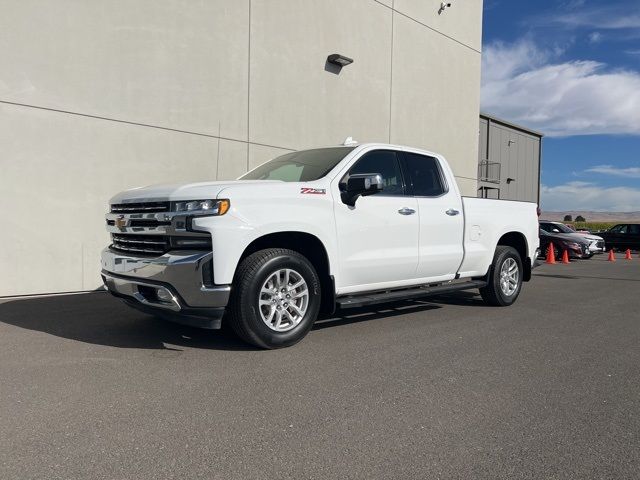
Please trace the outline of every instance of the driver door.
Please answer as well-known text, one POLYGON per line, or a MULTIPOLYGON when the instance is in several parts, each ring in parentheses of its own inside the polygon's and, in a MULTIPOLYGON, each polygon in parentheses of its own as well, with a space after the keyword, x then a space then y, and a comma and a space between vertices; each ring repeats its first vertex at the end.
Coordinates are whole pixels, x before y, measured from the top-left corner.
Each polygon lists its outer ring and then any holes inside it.
POLYGON ((336 280, 339 293, 351 293, 378 288, 386 288, 415 277, 418 261, 419 217, 417 199, 405 195, 405 184, 400 166, 399 153, 391 150, 375 150, 364 153, 352 166, 339 182, 343 189, 349 174, 376 173, 382 175, 384 188, 381 192, 368 196, 359 197, 352 208, 341 201, 340 193, 334 191, 334 208, 336 224, 340 275, 336 280))

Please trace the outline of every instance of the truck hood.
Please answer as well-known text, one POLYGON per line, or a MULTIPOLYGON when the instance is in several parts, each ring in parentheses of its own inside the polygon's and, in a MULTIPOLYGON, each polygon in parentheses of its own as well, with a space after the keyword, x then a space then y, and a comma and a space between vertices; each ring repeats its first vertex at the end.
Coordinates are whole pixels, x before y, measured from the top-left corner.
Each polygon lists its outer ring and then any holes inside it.
POLYGON ((274 180, 236 180, 234 181, 224 181, 204 182, 181 184, 164 184, 139 187, 124 191, 116 195, 110 199, 110 204, 140 202, 171 201, 216 199, 221 191, 227 188, 232 187, 248 189, 258 186, 262 186, 270 184, 282 184, 285 182, 274 180))

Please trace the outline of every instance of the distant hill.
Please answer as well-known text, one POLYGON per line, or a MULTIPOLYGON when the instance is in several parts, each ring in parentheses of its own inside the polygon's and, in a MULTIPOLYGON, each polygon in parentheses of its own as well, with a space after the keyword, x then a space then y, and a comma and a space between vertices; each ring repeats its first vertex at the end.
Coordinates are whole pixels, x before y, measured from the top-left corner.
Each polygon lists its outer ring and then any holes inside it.
POLYGON ((540 218, 553 221, 563 221, 565 215, 571 215, 574 220, 579 214, 588 222, 640 222, 640 211, 632 212, 607 212, 585 211, 575 211, 557 212, 543 211, 540 218))

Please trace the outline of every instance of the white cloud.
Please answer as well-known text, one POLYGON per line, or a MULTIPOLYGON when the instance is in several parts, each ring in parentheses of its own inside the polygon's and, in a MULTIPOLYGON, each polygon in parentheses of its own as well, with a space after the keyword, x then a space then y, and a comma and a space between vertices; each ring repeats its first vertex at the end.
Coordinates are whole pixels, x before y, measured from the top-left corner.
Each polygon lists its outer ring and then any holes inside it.
POLYGON ((486 46, 483 55, 482 98, 482 110, 540 131, 550 136, 560 136, 598 134, 640 134, 640 73, 636 71, 607 69, 605 64, 593 61, 575 61, 554 63, 555 53, 539 49, 531 40, 523 40, 509 45, 499 42, 486 46))
POLYGON ((545 211, 568 211, 573 210, 631 212, 640 210, 640 189, 625 187, 603 187, 590 183, 578 181, 552 187, 541 185, 541 208, 545 211))
POLYGON ((584 6, 585 2, 585 0, 568 0, 570 1, 564 3, 563 6, 567 9, 572 10, 580 8, 584 6))
POLYGON ((602 40, 602 35, 601 33, 596 31, 589 34, 587 38, 588 38, 589 43, 594 44, 600 43, 602 40))
POLYGON ((631 167, 623 168, 617 167, 610 165, 599 165, 594 167, 586 169, 586 172, 598 173, 601 174, 617 176, 629 178, 640 178, 640 167, 631 167))
POLYGON ((545 25, 560 25, 571 28, 597 28, 609 30, 615 30, 632 29, 640 27, 640 15, 634 9, 624 5, 613 6, 609 5, 592 8, 578 8, 583 5, 575 4, 573 5, 569 4, 566 13, 557 13, 540 15, 535 20, 538 24, 545 25))

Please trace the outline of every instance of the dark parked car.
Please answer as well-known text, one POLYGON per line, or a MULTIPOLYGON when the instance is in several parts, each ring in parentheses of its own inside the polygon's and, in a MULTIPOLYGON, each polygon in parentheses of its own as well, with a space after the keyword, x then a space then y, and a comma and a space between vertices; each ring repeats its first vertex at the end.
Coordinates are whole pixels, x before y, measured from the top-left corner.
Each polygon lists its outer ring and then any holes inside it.
POLYGON ((576 238, 574 234, 552 233, 547 232, 540 228, 539 230, 540 246, 541 256, 545 257, 548 252, 550 244, 553 243, 555 257, 559 258, 565 249, 568 253, 570 258, 590 258, 594 255, 589 249, 590 243, 587 239, 576 238))
POLYGON ((596 233, 605 240, 607 247, 612 247, 619 251, 629 249, 636 250, 640 250, 640 224, 618 224, 610 229, 596 233))
POLYGON ((567 234, 574 238, 580 238, 589 241, 590 246, 589 247, 590 253, 601 253, 605 251, 605 242, 602 237, 588 233, 579 233, 563 223, 541 220, 539 222, 540 228, 546 232, 552 234, 567 234))

